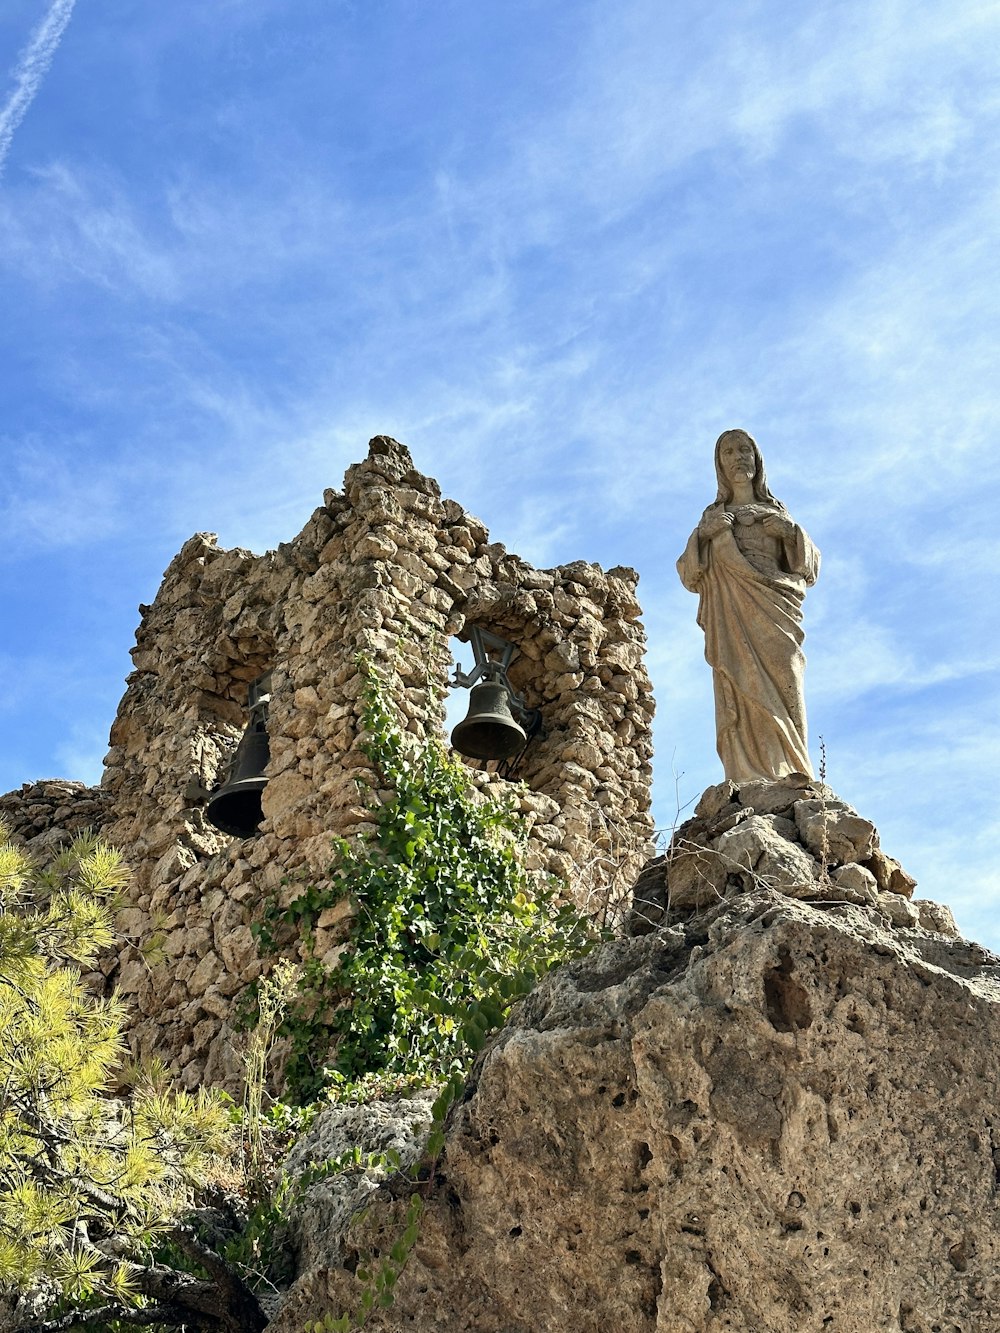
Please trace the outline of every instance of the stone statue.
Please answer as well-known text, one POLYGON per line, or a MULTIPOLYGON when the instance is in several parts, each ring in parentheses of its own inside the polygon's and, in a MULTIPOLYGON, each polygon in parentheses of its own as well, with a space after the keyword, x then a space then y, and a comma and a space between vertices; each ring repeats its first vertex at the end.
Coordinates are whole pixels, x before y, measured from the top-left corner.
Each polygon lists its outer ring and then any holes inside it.
POLYGON ((684 586, 699 595, 698 623, 705 633, 705 657, 713 668, 718 749, 727 779, 742 781, 779 778, 794 771, 813 776, 808 753, 803 683, 805 660, 802 650, 801 608, 806 588, 815 582, 819 569, 819 551, 767 487, 763 458, 754 440, 742 429, 725 430, 715 445, 718 500, 706 509, 676 566, 684 586))

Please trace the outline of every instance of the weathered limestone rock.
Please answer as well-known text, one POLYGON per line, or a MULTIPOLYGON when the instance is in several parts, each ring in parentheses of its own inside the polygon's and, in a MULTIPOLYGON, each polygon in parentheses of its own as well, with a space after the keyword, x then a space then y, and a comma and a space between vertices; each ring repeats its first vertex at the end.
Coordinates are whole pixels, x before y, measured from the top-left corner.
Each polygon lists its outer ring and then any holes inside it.
MULTIPOLYGON (((919 911, 916 905, 901 895, 889 892, 879 892, 877 898, 878 908, 887 915, 894 925, 906 927, 913 927, 921 924, 919 911)), ((957 929, 951 933, 952 937, 958 937, 957 929)), ((927 928, 938 929, 929 923, 927 928)))
POLYGON ((917 911, 920 926, 926 930, 935 932, 950 938, 959 938, 959 933, 951 910, 945 905, 936 903, 929 900, 918 900, 913 902, 913 906, 917 911))
MULTIPOLYGON (((867 905, 874 905, 878 900, 877 882, 871 871, 856 863, 847 863, 835 869, 832 875, 833 882, 845 895, 851 901, 860 902, 867 905)), ((890 911, 890 918, 897 924, 901 924, 890 911)), ((897 895, 886 895, 894 900, 897 895)))
POLYGON ((670 904, 679 908, 695 908, 707 906, 719 900, 723 895, 728 876, 728 870, 723 857, 708 855, 695 846, 688 848, 679 845, 674 851, 669 867, 670 883, 670 904))
POLYGON ((817 859, 822 859, 828 865, 843 865, 851 862, 862 863, 871 858, 874 848, 875 826, 852 810, 845 802, 832 798, 816 798, 797 801, 793 807, 795 822, 803 843, 817 859))
POLYGON ((791 773, 778 780, 758 780, 738 784, 727 782, 707 790, 711 792, 725 792, 731 800, 739 793, 739 801, 761 815, 782 814, 794 809, 795 803, 816 786, 814 780, 802 773, 791 773))
POLYGON ((890 892, 911 897, 917 882, 904 871, 898 861, 885 855, 877 845, 867 866, 875 876, 880 892, 890 892))
MULTIPOLYGON (((358 1148, 365 1163, 371 1155, 395 1153, 403 1170, 412 1166, 420 1156, 430 1130, 435 1091, 425 1089, 389 1102, 376 1102, 354 1106, 332 1106, 320 1114, 307 1131, 295 1144, 283 1167, 294 1178, 311 1166, 347 1156, 358 1148)), ((307 1187, 301 1203, 290 1217, 289 1242, 295 1252, 300 1273, 336 1262, 338 1236, 391 1172, 385 1165, 366 1166, 328 1176, 307 1187)))
MULTIPOLYGON (((737 876, 744 889, 760 884, 780 889, 794 896, 807 896, 814 879, 814 862, 805 850, 792 841, 770 822, 775 816, 752 815, 721 836, 718 841, 717 856, 730 874, 737 876)), ((787 830, 789 821, 783 821, 787 830)))
MULTIPOLYGON (((789 896, 814 901, 845 901, 870 906, 911 895, 916 882, 879 847, 877 830, 828 787, 799 773, 776 780, 738 783, 729 780, 708 789, 697 804, 694 817, 678 827, 665 854, 649 861, 638 878, 626 930, 638 936, 680 916, 755 889, 774 888, 789 896)), ((916 923, 917 915, 894 907, 884 909, 888 920, 900 926, 916 923)), ((928 920, 929 928, 957 934, 953 922, 928 920)))
MULTIPOLYGON (((425 1216, 393 1308, 372 1318, 371 1330, 454 1333, 822 1333, 996 1333, 1000 1328, 1000 1113, 1000 959, 975 945, 916 928, 893 929, 878 910, 847 904, 814 905, 764 890, 734 899, 679 926, 611 944, 548 977, 480 1057, 465 1100, 453 1113, 443 1157, 425 1191, 425 1216)), ((305 1322, 352 1307, 360 1289, 350 1270, 367 1249, 387 1250, 400 1233, 406 1188, 372 1196, 366 1218, 328 1240, 327 1251, 299 1279, 271 1327, 274 1333, 299 1333, 305 1322)))

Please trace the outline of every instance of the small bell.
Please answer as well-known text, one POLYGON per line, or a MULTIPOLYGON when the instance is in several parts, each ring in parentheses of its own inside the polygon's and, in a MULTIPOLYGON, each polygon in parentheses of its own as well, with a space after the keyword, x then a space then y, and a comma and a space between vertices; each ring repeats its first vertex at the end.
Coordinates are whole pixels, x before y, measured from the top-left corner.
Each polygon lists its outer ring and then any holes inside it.
POLYGON ((455 726, 451 736, 451 743, 455 750, 468 757, 487 760, 509 758, 521 750, 527 741, 527 732, 514 718, 511 711, 509 689, 501 680, 489 678, 471 688, 469 709, 466 718, 455 726))
POLYGON ((265 675, 250 686, 250 721, 236 749, 226 781, 209 798, 205 811, 208 821, 221 831, 240 838, 247 838, 254 834, 262 821, 262 793, 267 783, 263 772, 270 758, 267 728, 267 705, 269 701, 269 675, 265 675))

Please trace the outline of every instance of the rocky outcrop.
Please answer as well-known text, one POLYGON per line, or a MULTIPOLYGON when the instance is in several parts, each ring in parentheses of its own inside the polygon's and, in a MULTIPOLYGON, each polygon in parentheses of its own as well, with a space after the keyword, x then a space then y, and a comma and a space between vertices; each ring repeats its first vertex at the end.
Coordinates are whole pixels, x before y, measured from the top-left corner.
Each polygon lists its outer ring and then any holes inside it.
POLYGON ((283 1168, 290 1178, 301 1180, 303 1172, 316 1165, 346 1159, 357 1149, 365 1166, 328 1175, 306 1187, 302 1203, 293 1210, 289 1223, 288 1245, 294 1250, 299 1271, 309 1272, 335 1261, 338 1238, 358 1210, 370 1203, 373 1192, 393 1174, 385 1161, 391 1153, 404 1171, 413 1168, 422 1154, 431 1126, 435 1090, 420 1090, 384 1103, 379 1101, 355 1106, 332 1106, 321 1112, 287 1157, 283 1168))
POLYGON ((958 934, 947 910, 931 904, 922 922, 920 904, 909 902, 917 882, 880 848, 877 828, 823 783, 800 773, 776 781, 724 782, 705 791, 692 818, 675 830, 666 853, 649 860, 635 886, 627 930, 636 936, 731 897, 761 888, 773 888, 798 899, 877 906, 895 925, 925 924, 932 929, 958 934))
MULTIPOLYGON (((974 944, 913 925, 894 926, 878 905, 808 902, 760 887, 655 932, 611 943, 547 978, 484 1052, 450 1125, 445 1153, 429 1183, 420 1235, 390 1310, 375 1315, 367 1328, 418 1333, 654 1333, 870 1333, 995 1333, 1000 1327, 1000 960, 974 944)), ((367 1249, 387 1251, 399 1233, 406 1200, 384 1186, 363 1219, 328 1237, 271 1325, 273 1333, 299 1333, 305 1321, 352 1307, 360 1290, 351 1272, 367 1249)))

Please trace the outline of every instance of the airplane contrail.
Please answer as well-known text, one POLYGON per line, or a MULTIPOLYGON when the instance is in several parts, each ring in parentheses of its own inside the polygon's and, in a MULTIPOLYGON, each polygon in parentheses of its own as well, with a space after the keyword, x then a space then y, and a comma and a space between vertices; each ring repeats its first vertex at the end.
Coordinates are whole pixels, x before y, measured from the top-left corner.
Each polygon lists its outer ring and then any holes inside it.
POLYGON ((15 133, 25 116, 50 66, 56 50, 72 15, 76 0, 54 0, 44 18, 19 56, 13 73, 14 87, 6 101, 0 109, 0 177, 15 133))

